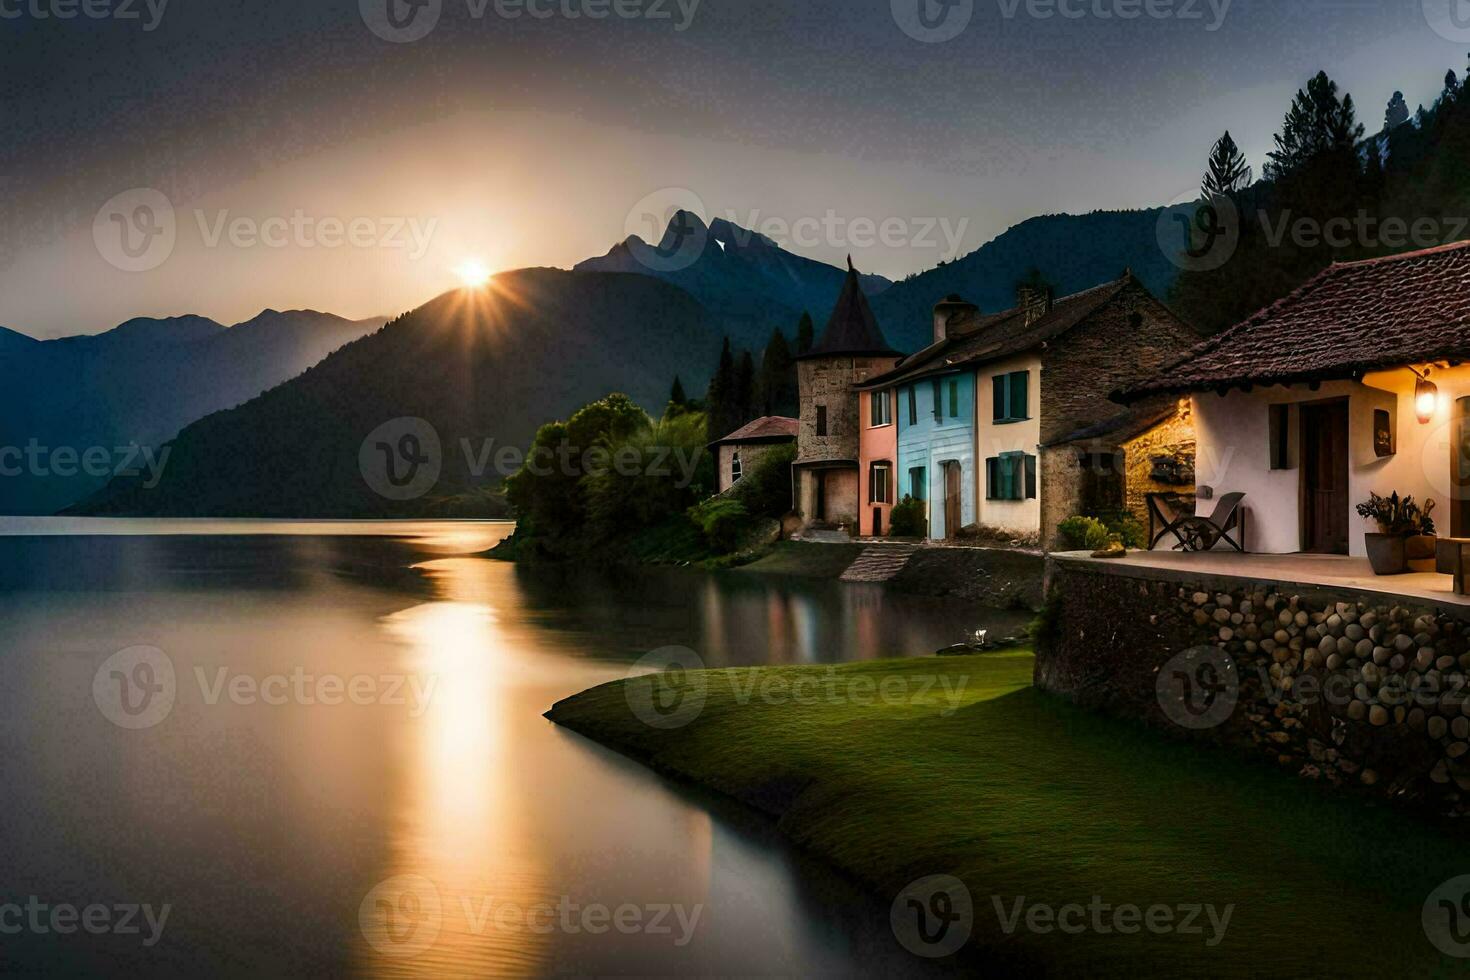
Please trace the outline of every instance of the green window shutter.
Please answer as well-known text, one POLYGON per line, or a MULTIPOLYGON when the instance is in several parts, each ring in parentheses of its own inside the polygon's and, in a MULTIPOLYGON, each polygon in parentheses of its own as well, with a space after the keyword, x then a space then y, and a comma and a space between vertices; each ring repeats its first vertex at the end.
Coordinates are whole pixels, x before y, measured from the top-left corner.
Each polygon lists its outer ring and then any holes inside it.
POLYGON ((949 403, 949 416, 952 418, 957 418, 959 414, 959 382, 956 380, 951 380, 948 385, 949 403))
POLYGON ((999 489, 999 481, 998 477, 999 463, 998 458, 988 458, 986 462, 986 497, 990 500, 998 499, 999 489))
POLYGON ((1009 418, 1016 420, 1029 419, 1029 405, 1028 392, 1029 372, 1014 372, 1010 375, 1009 394, 1009 418))
POLYGON ((1007 384, 1007 376, 999 375, 993 377, 993 420, 998 422, 1005 420, 1008 401, 1006 392, 1007 384))
POLYGON ((1036 499, 1038 495, 1037 482, 1037 456, 1027 455, 1025 459, 1025 477, 1026 499, 1036 499))

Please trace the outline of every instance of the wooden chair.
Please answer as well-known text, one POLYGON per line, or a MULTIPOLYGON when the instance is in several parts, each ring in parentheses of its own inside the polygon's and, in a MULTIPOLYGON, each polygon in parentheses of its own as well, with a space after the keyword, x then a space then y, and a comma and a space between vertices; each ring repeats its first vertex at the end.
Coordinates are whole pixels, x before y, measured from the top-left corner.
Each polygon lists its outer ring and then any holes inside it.
POLYGON ((1174 532, 1181 542, 1174 549, 1195 552, 1212 550, 1222 539, 1238 552, 1244 553, 1246 529, 1246 513, 1243 503, 1245 493, 1236 492, 1222 496, 1210 517, 1195 516, 1182 519, 1174 532), (1232 538, 1231 531, 1236 532, 1232 538))

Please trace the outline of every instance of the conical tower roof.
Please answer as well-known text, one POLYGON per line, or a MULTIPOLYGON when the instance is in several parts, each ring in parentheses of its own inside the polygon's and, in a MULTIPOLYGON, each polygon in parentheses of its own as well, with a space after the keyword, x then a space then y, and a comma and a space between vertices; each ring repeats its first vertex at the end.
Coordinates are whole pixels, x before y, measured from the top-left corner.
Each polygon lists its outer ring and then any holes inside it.
POLYGON ((845 357, 868 356, 876 357, 901 356, 886 341, 862 289, 860 279, 849 255, 847 277, 830 319, 820 338, 811 350, 801 355, 799 359, 840 356, 845 357))

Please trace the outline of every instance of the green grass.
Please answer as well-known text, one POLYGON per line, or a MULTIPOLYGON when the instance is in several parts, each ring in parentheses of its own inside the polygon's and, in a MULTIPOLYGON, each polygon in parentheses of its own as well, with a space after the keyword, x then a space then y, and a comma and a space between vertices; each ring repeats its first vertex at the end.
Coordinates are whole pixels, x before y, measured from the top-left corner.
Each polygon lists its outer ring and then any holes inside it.
POLYGON ((742 570, 771 574, 818 578, 838 578, 862 552, 865 546, 858 544, 824 544, 783 541, 776 544, 768 554, 755 562, 742 566, 742 570))
POLYGON ((708 672, 706 706, 685 728, 662 730, 643 725, 631 711, 624 683, 652 688, 651 677, 602 686, 555 705, 548 717, 664 771, 711 787, 772 813, 786 835, 862 880, 886 900, 920 876, 952 873, 967 883, 976 904, 973 954, 981 964, 1078 975, 1461 975, 1470 961, 1445 958, 1427 941, 1420 924, 1421 906, 1438 883, 1470 870, 1470 850, 1462 837, 1403 812, 1328 793, 1283 772, 1081 709, 1030 687, 1033 658, 1027 652, 970 657, 873 662, 835 668, 841 685, 859 679, 904 684, 911 695, 930 682, 926 695, 882 704, 869 697, 825 698, 806 706, 748 695, 750 683, 827 678, 828 667, 748 668, 708 672), (992 900, 1087 904, 1095 894, 1106 903, 1235 905, 1223 942, 1208 949, 1205 936, 1002 932, 992 900), (963 696, 951 704, 939 683, 947 682, 963 696))

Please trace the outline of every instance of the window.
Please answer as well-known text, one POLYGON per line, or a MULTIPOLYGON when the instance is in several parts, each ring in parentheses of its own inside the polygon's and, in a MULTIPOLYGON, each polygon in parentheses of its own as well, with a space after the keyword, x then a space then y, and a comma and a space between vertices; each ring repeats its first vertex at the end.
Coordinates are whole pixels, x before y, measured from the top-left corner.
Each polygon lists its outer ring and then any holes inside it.
POLYGON ((816 407, 816 435, 819 437, 824 437, 828 435, 827 415, 827 411, 826 407, 820 405, 816 407))
POLYGON ((1270 470, 1287 470, 1292 468, 1290 464, 1290 441, 1289 430, 1290 406, 1286 404, 1269 405, 1269 430, 1270 470))
POLYGON ((908 424, 912 426, 917 424, 917 386, 910 386, 907 390, 908 414, 908 424))
POLYGON ((937 378, 932 380, 931 384, 932 404, 932 410, 935 422, 941 422, 943 409, 941 381, 937 378))
POLYGON ((732 453, 731 470, 731 483, 739 481, 742 476, 743 470, 739 451, 737 450, 732 453))
POLYGON ((1023 421, 1029 419, 1029 371, 1021 371, 993 377, 993 421, 1001 424, 1023 421))
POLYGON ((884 462, 876 462, 870 465, 870 503, 879 504, 887 504, 892 503, 892 469, 891 464, 884 462))
POLYGON ((892 423, 890 392, 886 391, 870 392, 870 415, 872 427, 886 426, 892 423))
POLYGON ((959 414, 959 384, 958 380, 950 380, 948 384, 948 390, 949 404, 948 413, 950 418, 958 418, 959 414))
POLYGON ((1037 498, 1037 457, 1021 452, 1010 452, 986 460, 986 495, 988 500, 1015 501, 1037 498))
POLYGON ((927 486, 927 469, 921 466, 913 468, 909 471, 910 481, 910 495, 915 501, 927 502, 928 497, 927 486))

